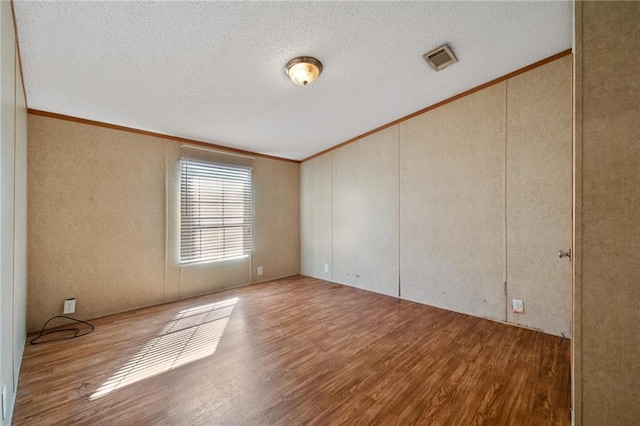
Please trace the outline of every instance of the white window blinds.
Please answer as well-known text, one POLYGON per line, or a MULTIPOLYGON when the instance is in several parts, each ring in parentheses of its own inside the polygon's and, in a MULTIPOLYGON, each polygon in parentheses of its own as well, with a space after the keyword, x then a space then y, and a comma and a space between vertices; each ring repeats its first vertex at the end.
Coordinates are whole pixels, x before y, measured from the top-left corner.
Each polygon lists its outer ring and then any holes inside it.
POLYGON ((181 231, 180 264, 217 260, 251 254, 252 192, 252 183, 251 168, 218 164, 184 158, 180 160, 181 172, 181 231))

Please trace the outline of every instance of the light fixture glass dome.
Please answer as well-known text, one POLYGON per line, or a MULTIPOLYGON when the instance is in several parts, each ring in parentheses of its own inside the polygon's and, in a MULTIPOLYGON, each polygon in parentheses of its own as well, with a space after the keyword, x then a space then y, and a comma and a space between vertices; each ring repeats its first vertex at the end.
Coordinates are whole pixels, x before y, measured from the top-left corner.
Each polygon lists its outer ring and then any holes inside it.
POLYGON ((310 57, 298 57, 289 61, 286 66, 286 72, 289 77, 295 84, 304 86, 316 80, 322 72, 323 68, 322 64, 317 59, 310 57))

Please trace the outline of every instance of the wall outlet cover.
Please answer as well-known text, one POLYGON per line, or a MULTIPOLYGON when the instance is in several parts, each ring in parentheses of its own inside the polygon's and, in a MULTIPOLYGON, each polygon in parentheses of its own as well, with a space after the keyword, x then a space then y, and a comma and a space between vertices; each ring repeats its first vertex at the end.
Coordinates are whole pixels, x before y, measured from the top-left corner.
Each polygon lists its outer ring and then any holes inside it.
POLYGON ((513 313, 523 314, 524 312, 524 305, 523 300, 516 299, 512 299, 512 305, 513 313))
POLYGON ((329 264, 324 264, 324 272, 329 272, 329 264))
POLYGON ((76 302, 76 298, 69 298, 64 301, 63 315, 64 314, 70 314, 75 313, 76 302))
POLYGON ((260 265, 257 269, 257 275, 259 276, 263 275, 263 267, 261 266, 260 265))

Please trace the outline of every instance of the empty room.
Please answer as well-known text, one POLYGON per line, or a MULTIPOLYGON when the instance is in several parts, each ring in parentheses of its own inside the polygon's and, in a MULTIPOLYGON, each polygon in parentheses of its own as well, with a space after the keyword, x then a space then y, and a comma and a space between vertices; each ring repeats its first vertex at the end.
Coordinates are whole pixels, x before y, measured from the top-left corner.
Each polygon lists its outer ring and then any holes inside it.
POLYGON ((640 411, 640 214, 640 2, 624 1, 342 1, 11 1, 0 1, 0 200, 0 376, 2 425, 637 425, 640 411))

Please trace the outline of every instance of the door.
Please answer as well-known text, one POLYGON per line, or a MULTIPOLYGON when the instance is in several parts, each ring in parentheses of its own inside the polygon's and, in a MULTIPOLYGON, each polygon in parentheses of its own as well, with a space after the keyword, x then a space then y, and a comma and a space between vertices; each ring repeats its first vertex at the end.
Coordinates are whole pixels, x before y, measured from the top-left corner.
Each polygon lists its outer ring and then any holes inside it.
POLYGON ((507 81, 506 206, 506 296, 508 321, 559 336, 570 337, 571 305, 571 266, 569 256, 559 258, 559 251, 569 251, 571 246, 572 210, 572 56, 565 57, 507 81), (524 302, 524 313, 514 313, 512 307, 513 298, 524 302))

